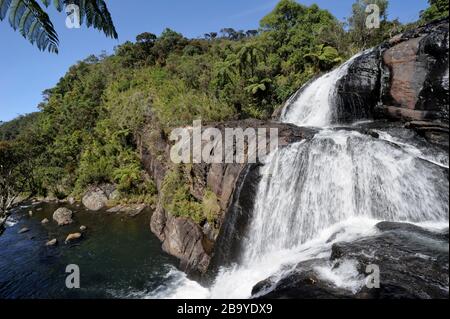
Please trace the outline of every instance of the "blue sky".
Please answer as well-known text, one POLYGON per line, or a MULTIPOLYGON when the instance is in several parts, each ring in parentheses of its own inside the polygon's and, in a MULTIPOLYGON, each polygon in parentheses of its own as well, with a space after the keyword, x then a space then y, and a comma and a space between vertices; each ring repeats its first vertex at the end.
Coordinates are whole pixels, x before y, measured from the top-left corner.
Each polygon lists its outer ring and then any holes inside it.
MULTIPOLYGON (((58 32, 60 39, 60 51, 59 55, 40 52, 10 28, 7 21, 0 22, 0 121, 10 120, 21 114, 29 113, 37 110, 36 106, 42 101, 42 91, 55 85, 71 65, 91 54, 99 54, 104 50, 110 54, 115 46, 128 40, 134 40, 136 35, 146 31, 158 34, 167 26, 189 37, 197 37, 212 31, 218 31, 224 27, 232 27, 236 29, 256 29, 261 18, 272 10, 278 1, 274 0, 120 0, 107 0, 108 4, 119 35, 119 40, 113 40, 105 37, 95 29, 66 29, 65 24, 65 16, 50 8, 50 16, 58 32)), ((420 10, 427 8, 427 0, 390 0, 389 14, 391 18, 399 17, 402 22, 416 21, 420 10)), ((353 0, 298 0, 298 2, 308 5, 315 3, 333 13, 337 18, 342 19, 350 14, 353 0)))

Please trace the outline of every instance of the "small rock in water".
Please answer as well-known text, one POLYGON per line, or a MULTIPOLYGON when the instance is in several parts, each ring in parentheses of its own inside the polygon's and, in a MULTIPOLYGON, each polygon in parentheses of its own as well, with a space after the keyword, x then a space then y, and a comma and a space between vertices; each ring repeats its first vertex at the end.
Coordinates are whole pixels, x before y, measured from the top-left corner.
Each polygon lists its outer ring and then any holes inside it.
POLYGON ((113 207, 107 210, 107 213, 117 213, 122 212, 120 211, 124 208, 123 207, 122 205, 118 205, 118 206, 113 207))
POLYGON ((33 215, 33 211, 29 211, 29 216, 32 217, 33 215))
POLYGON ((46 243, 46 246, 55 246, 57 243, 57 239, 53 239, 51 240, 46 243))
POLYGON ((373 137, 374 138, 378 139, 380 138, 380 134, 378 132, 371 130, 369 131, 369 135, 373 137))
POLYGON ((42 223, 44 225, 49 223, 49 220, 46 218, 45 218, 41 221, 41 225, 42 223))
POLYGON ((107 210, 108 213, 124 213, 130 217, 134 217, 138 215, 143 212, 143 210, 147 207, 146 204, 135 204, 133 205, 119 205, 114 207, 107 210))
POLYGON ((29 229, 25 227, 23 228, 20 230, 19 230, 18 234, 23 234, 29 232, 29 229))
POLYGON ((36 211, 42 211, 42 208, 37 208, 36 211))
POLYGON ((142 213, 147 206, 145 204, 142 204, 135 206, 133 211, 132 211, 127 214, 131 217, 134 217, 142 213))
POLYGON ((74 234, 69 234, 66 239, 65 242, 66 244, 79 239, 83 236, 82 235, 81 233, 72 233, 74 234))
POLYGON ((85 231, 87 230, 87 227, 83 225, 81 226, 80 227, 80 231, 84 232, 85 231))

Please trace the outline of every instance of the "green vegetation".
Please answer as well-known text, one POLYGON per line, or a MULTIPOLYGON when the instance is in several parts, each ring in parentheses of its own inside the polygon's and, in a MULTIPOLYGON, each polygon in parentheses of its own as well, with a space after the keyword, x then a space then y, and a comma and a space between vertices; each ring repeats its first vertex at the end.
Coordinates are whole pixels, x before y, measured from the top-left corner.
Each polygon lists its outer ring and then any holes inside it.
POLYGON ((40 113, 32 113, 27 115, 23 115, 9 122, 4 123, 0 122, 0 141, 11 141, 17 138, 20 133, 28 129, 33 126, 38 119, 40 113))
MULTIPOLYGON (((44 92, 44 100, 40 105, 40 112, 0 125, 0 139, 20 148, 25 156, 28 169, 27 191, 43 196, 51 194, 59 197, 80 196, 89 185, 108 183, 116 184, 123 200, 151 202, 157 190, 144 171, 140 161, 137 137, 144 127, 158 127, 168 134, 172 128, 192 124, 193 120, 201 117, 204 123, 251 117, 265 119, 302 85, 319 72, 328 71, 344 61, 355 52, 383 41, 408 26, 403 26, 397 21, 387 21, 387 0, 358 0, 353 7, 353 15, 348 20, 348 28, 329 13, 316 5, 304 6, 292 0, 281 0, 273 11, 261 20, 259 30, 238 31, 228 28, 206 34, 204 39, 189 39, 168 28, 159 36, 149 33, 138 34, 135 43, 127 42, 119 46, 112 55, 91 56, 73 66, 55 87, 44 92), (365 4, 377 2, 382 11, 381 29, 367 31, 363 25, 365 4)), ((163 206, 174 215, 190 217, 198 222, 207 220, 212 222, 220 211, 214 193, 206 191, 201 201, 193 196, 185 173, 186 167, 174 167, 163 182, 163 206)), ((427 20, 444 14, 442 1, 430 1, 431 7, 421 15, 427 20)))
POLYGON ((28 186, 32 177, 30 176, 29 169, 30 168, 26 150, 22 150, 22 146, 18 143, 13 143, 4 141, 0 141, 0 210, 0 236, 3 232, 5 223, 10 215, 9 209, 12 208, 17 198, 22 194, 28 190, 28 186))
POLYGON ((173 215, 179 217, 189 217, 199 224, 205 221, 207 221, 213 225, 221 211, 216 194, 209 190, 206 190, 201 201, 197 200, 190 192, 188 174, 189 166, 177 166, 167 173, 163 183, 162 192, 162 204, 164 209, 173 215))
MULTIPOLYGON (((42 51, 47 50, 50 52, 58 53, 58 47, 59 41, 57 33, 47 13, 42 8, 37 0, 0 0, 0 21, 3 21, 7 16, 11 27, 15 30, 19 30, 20 34, 38 47, 42 51)), ((47 8, 52 2, 54 6, 60 13, 70 5, 77 5, 80 10, 80 23, 84 21, 88 27, 93 27, 102 31, 108 36, 117 39, 118 36, 106 4, 104 0, 41 0, 40 2, 47 8)))
POLYGON ((447 0, 428 0, 430 7, 421 13, 421 18, 422 22, 430 22, 437 19, 441 19, 449 16, 449 1, 447 0))

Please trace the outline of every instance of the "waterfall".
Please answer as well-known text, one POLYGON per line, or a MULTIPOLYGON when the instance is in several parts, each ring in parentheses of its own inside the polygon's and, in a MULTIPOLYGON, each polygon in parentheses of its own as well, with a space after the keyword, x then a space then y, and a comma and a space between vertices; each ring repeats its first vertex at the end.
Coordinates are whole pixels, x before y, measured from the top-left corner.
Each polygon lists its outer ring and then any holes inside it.
MULTIPOLYGON (((323 258, 329 256, 332 244, 341 241, 350 241, 376 233, 374 226, 380 221, 392 221, 418 223, 442 223, 448 227, 449 208, 448 203, 448 154, 441 153, 433 155, 403 141, 399 141, 385 132, 380 132, 380 139, 363 134, 352 127, 347 129, 336 129, 326 128, 333 120, 333 98, 337 81, 344 76, 357 55, 335 70, 306 85, 288 102, 282 114, 282 121, 300 126, 314 126, 323 128, 314 138, 279 149, 269 156, 261 170, 262 177, 257 192, 251 221, 242 244, 242 255, 239 263, 231 267, 222 269, 211 287, 205 288, 186 279, 185 285, 178 280, 174 291, 160 290, 150 297, 199 296, 206 298, 249 298, 255 284, 269 277, 280 277, 292 270, 298 262, 316 258, 323 258)), ((349 272, 345 271, 345 278, 340 281, 346 289, 357 290, 361 283, 353 283, 348 276, 349 272)))
POLYGON ((323 127, 328 125, 332 122, 334 115, 333 116, 332 100, 334 96, 336 84, 342 77, 346 75, 349 68, 356 58, 364 53, 359 53, 353 57, 341 66, 330 72, 323 75, 311 83, 307 84, 298 91, 287 103, 283 110, 281 117, 282 122, 294 124, 298 126, 308 126, 323 127))
POLYGON ((255 201, 254 217, 251 223, 244 260, 255 260, 258 256, 283 249, 292 249, 316 237, 323 230, 341 222, 354 218, 365 218, 378 220, 411 222, 444 221, 448 219, 448 194, 449 184, 444 170, 439 166, 416 157, 395 145, 352 131, 337 131, 325 130, 315 136, 312 140, 294 144, 275 153, 263 169, 263 176, 255 201))

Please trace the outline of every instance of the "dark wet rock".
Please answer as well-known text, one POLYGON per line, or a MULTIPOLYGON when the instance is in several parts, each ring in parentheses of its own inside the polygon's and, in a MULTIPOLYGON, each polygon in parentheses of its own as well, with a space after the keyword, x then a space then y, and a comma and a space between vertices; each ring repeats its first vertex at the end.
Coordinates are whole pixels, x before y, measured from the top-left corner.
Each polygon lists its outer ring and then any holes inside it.
POLYGON ((412 224, 405 223, 387 222, 381 222, 375 226, 381 231, 386 232, 392 231, 390 232, 398 232, 415 233, 415 234, 430 238, 434 240, 439 240, 443 241, 448 240, 448 230, 441 232, 433 232, 412 224))
POLYGON ((448 150, 449 146, 449 127, 448 123, 443 123, 436 121, 413 121, 405 124, 405 127, 413 130, 430 142, 434 144, 439 145, 443 147, 448 150))
POLYGON ((411 224, 384 222, 375 226, 380 230, 380 234, 352 242, 341 242, 333 245, 330 260, 322 259, 309 261, 298 264, 295 269, 287 274, 280 280, 274 277, 257 284, 253 290, 253 297, 258 298, 344 298, 371 299, 448 299, 449 276, 448 269, 449 257, 448 230, 442 233, 436 233, 411 224), (331 265, 335 268, 348 259, 356 262, 358 272, 363 278, 371 273, 367 267, 374 264, 380 268, 380 288, 369 289, 365 285, 356 293, 337 287, 329 281, 322 279, 315 269, 319 266, 331 265))
POLYGON ((347 74, 337 82, 334 100, 335 106, 335 113, 332 120, 339 123, 348 122, 352 122, 359 119, 366 119, 372 117, 374 108, 378 103, 380 96, 380 84, 382 71, 380 61, 383 47, 373 50, 356 58, 354 62, 349 66, 347 74))
POLYGON ((285 277, 280 280, 275 277, 270 278, 259 283, 252 289, 252 298, 273 299, 345 299, 352 298, 353 294, 349 291, 335 287, 332 283, 322 280, 312 268, 324 265, 328 261, 325 259, 316 259, 301 263, 285 277))
POLYGON ((73 223, 73 218, 72 220, 73 213, 72 211, 66 208, 60 208, 56 210, 53 215, 53 219, 56 223, 57 221, 58 226, 64 226, 73 223))
POLYGON ((380 139, 380 135, 379 133, 372 130, 370 130, 369 129, 368 134, 374 138, 378 139, 379 137, 380 139))

